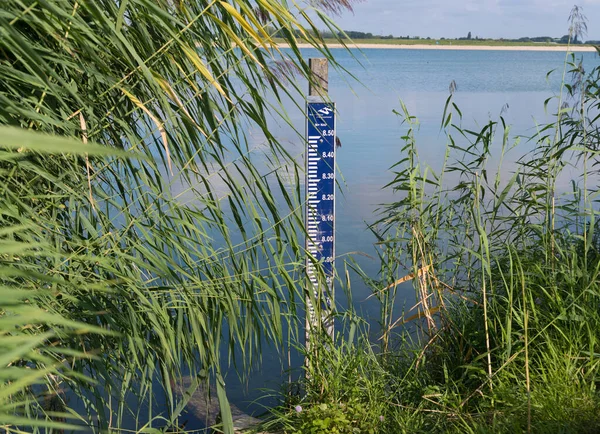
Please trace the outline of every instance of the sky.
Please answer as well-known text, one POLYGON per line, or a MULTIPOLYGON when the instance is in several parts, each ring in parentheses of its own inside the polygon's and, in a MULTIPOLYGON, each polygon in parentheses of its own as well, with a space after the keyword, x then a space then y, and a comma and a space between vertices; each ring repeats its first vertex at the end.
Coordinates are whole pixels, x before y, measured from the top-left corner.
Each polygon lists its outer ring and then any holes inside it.
MULTIPOLYGON (((333 19, 345 30, 355 30, 377 34, 400 36, 414 36, 438 38, 443 37, 466 37, 470 30, 473 38, 477 36, 484 38, 512 38, 540 36, 560 37, 568 33, 568 16, 576 0, 363 0, 361 4, 355 1, 354 12, 346 12, 333 19)), ((588 21, 588 31, 583 40, 600 40, 600 0, 579 0, 576 4, 581 7, 588 21)))

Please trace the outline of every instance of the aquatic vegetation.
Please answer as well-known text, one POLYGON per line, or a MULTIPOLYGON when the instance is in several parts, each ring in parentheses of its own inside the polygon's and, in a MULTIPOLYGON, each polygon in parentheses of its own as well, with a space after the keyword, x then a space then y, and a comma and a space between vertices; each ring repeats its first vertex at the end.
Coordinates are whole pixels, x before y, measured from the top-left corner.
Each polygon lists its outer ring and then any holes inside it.
MULTIPOLYGON (((236 354, 241 356, 240 374, 260 357, 262 338, 281 345, 283 323, 296 321, 295 300, 302 300, 303 243, 297 240, 301 215, 299 191, 280 180, 291 173, 295 183, 299 174, 294 161, 267 128, 266 112, 279 113, 268 101, 268 93, 278 98, 294 90, 281 77, 279 64, 310 80, 308 65, 295 45, 298 31, 325 57, 332 58, 318 35, 309 30, 322 21, 335 28, 324 14, 313 20, 304 8, 287 6, 276 0, 222 2, 154 0, 42 1, 4 0, 0 17, 0 174, 2 195, 0 218, 0 259, 3 272, 0 305, 0 427, 8 431, 79 427, 89 430, 177 428, 189 394, 179 401, 173 392, 172 381, 193 372, 192 389, 205 381, 215 381, 225 432, 232 432, 232 423, 221 371, 236 354), (252 125, 266 135, 259 157, 270 162, 269 171, 261 169, 245 135, 246 125, 252 125), (281 53, 266 29, 268 25, 293 48, 289 54, 281 53), (278 196, 286 197, 288 206, 275 206, 278 196), (157 409, 157 397, 163 395, 165 404, 157 409)), ((330 0, 324 6, 346 7, 350 2, 330 0)))

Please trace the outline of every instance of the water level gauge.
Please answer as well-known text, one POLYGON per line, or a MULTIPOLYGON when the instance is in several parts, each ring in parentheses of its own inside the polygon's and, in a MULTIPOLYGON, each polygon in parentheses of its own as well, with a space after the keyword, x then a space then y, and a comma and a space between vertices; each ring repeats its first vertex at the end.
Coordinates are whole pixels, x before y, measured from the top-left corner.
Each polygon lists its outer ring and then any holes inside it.
MULTIPOLYGON (((307 260, 307 274, 316 299, 321 301, 321 310, 325 327, 329 335, 333 334, 332 305, 335 247, 335 131, 335 104, 328 102, 307 102, 307 141, 306 164, 306 226, 307 232, 306 249, 310 257, 307 260), (313 261, 322 264, 325 275, 325 282, 319 282, 313 261)), ((316 324, 315 309, 307 299, 307 308, 311 326, 316 324)))

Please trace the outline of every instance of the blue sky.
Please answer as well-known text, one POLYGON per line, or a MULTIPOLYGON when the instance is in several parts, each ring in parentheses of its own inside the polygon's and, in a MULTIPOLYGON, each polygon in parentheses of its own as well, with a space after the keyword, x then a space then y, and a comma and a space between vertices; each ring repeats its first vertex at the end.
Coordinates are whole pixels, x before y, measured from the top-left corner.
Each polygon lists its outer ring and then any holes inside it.
MULTIPOLYGON (((512 38, 524 36, 547 36, 560 37, 568 32, 568 17, 575 0, 366 0, 354 6, 354 14, 346 12, 340 17, 333 18, 344 30, 356 30, 395 36, 406 35, 437 38, 442 37, 463 37, 471 30, 473 37, 512 38)), ((588 33, 586 39, 600 40, 600 0, 580 0, 576 3, 581 6, 588 20, 588 33)))

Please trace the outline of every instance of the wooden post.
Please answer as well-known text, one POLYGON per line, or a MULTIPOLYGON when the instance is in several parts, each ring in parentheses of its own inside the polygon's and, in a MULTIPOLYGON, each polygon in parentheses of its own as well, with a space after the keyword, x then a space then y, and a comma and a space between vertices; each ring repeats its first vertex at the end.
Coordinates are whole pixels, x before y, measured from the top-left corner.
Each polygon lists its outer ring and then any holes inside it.
POLYGON ((325 98, 328 94, 328 60, 321 58, 309 58, 309 65, 311 72, 312 78, 309 82, 309 96, 319 96, 325 98))
POLYGON ((335 249, 334 240, 335 206, 335 105, 328 100, 328 59, 310 58, 309 63, 312 76, 309 82, 309 94, 307 107, 306 156, 306 214, 305 221, 307 230, 306 251, 322 264, 326 275, 326 282, 319 281, 315 268, 307 256, 306 262, 308 290, 306 296, 306 351, 311 351, 310 341, 315 337, 314 331, 325 331, 332 340, 334 334, 333 323, 334 301, 333 297, 335 249), (313 306, 313 299, 319 306, 313 306), (314 297, 309 291, 314 291, 314 297))

